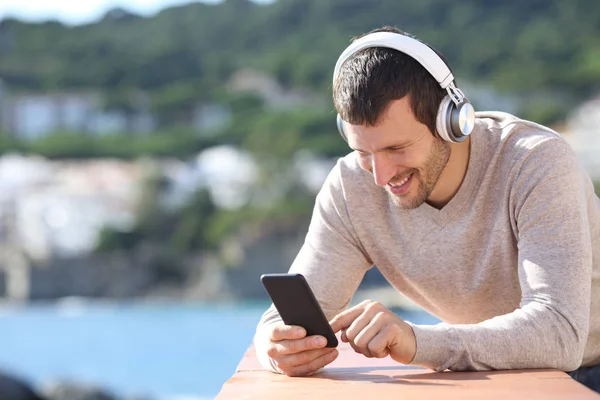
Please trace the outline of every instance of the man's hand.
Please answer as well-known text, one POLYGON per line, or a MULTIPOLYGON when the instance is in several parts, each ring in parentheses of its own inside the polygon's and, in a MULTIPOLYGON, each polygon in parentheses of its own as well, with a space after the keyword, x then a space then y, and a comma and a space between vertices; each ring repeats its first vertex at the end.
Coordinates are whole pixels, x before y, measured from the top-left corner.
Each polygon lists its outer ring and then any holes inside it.
POLYGON ((304 328, 296 326, 280 325, 274 325, 266 328, 269 341, 267 348, 267 354, 275 363, 281 372, 288 376, 305 376, 313 374, 336 359, 339 353, 337 349, 333 348, 325 348, 327 342, 325 338, 321 336, 312 336, 306 337, 306 332, 304 328))
POLYGON ((367 300, 339 314, 330 321, 335 333, 342 331, 341 339, 351 345, 355 351, 369 357, 383 358, 389 355, 399 363, 408 364, 412 361, 416 353, 416 339, 412 328, 394 313, 379 303, 367 300))

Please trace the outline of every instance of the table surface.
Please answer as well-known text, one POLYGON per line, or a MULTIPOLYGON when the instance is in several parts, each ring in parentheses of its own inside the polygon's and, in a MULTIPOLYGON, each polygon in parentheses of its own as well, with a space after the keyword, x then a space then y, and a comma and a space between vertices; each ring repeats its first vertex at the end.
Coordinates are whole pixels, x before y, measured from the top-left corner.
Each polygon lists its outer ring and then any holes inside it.
POLYGON ((435 372, 427 369, 399 364, 388 357, 384 359, 370 359, 354 352, 348 344, 341 343, 339 347, 340 354, 337 359, 317 374, 310 377, 289 377, 267 371, 260 365, 251 346, 243 357, 234 374, 223 386, 215 400, 259 399, 263 400, 278 399, 292 400, 301 399, 328 399, 341 398, 345 400, 360 399, 406 399, 410 398, 427 399, 504 399, 512 397, 520 399, 573 399, 600 400, 600 395, 581 385, 564 372, 555 370, 526 370, 471 372, 435 372))

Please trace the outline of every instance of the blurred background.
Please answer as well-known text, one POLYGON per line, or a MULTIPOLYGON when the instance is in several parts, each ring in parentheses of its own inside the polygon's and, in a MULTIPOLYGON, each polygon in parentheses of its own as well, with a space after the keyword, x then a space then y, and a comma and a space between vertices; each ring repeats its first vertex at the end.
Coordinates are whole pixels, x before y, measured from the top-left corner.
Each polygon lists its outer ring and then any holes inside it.
MULTIPOLYGON (((553 127, 570 142, 594 180, 600 183, 600 2, 592 0, 551 1, 349 0, 278 0, 274 1, 62 0, 0 0, 0 382, 0 386, 21 393, 13 398, 58 400, 131 399, 210 399, 215 397, 250 343, 258 319, 269 303, 258 277, 265 272, 286 272, 304 239, 316 193, 336 159, 349 151, 336 130, 330 87, 334 62, 353 36, 389 23, 414 34, 443 52, 475 108, 506 111, 553 127)), ((354 301, 367 297, 383 301, 407 319, 425 324, 436 319, 390 291, 375 270, 367 275, 354 301)))

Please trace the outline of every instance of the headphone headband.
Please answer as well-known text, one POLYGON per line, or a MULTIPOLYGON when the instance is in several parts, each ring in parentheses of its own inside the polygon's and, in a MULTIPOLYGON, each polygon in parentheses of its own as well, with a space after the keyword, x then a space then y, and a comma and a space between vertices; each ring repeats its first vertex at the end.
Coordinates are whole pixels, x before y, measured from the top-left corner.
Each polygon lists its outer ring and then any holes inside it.
POLYGON ((437 55, 435 51, 425 44, 408 36, 391 32, 375 32, 362 37, 350 44, 339 57, 334 69, 333 79, 335 80, 344 62, 354 54, 359 51, 373 47, 384 47, 397 50, 410 56, 422 65, 436 80, 440 84, 441 88, 446 89, 454 80, 453 74, 443 60, 437 55))
MULTIPOLYGON (((473 107, 460 89, 455 86, 453 74, 439 54, 429 46, 411 37, 392 32, 375 32, 364 36, 355 41, 346 48, 336 62, 333 78, 334 84, 344 62, 357 52, 372 47, 382 47, 394 49, 411 57, 423 66, 447 93, 439 105, 436 118, 436 129, 441 138, 450 142, 462 142, 472 133, 475 123, 475 112, 473 107)), ((341 135, 347 140, 344 130, 342 118, 338 113, 337 118, 337 126, 341 135)))

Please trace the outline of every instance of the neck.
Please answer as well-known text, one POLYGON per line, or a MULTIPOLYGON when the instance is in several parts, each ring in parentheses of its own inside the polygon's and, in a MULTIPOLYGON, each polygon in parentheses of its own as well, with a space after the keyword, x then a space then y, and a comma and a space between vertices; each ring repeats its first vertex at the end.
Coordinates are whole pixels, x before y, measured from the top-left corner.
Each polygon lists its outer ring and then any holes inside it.
POLYGON ((441 174, 433 190, 427 200, 427 203, 433 207, 439 209, 443 208, 457 193, 466 175, 470 156, 470 147, 471 139, 469 136, 465 141, 458 143, 451 143, 451 152, 449 160, 441 174))

